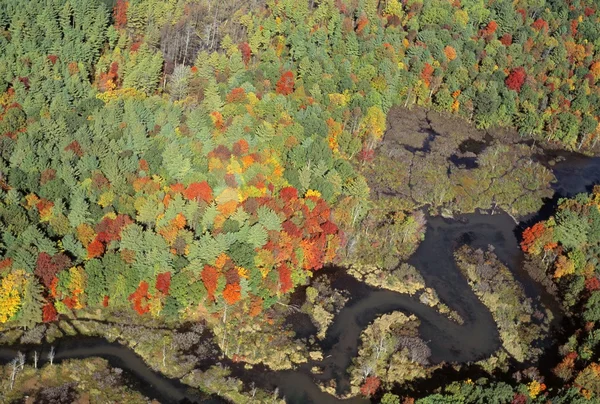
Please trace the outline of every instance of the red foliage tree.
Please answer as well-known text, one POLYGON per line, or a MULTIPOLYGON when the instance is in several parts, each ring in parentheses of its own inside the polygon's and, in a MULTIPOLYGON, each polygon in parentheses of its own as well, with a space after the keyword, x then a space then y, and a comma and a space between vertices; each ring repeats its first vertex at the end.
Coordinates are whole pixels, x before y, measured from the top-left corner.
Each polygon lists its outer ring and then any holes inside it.
POLYGON ((88 259, 90 259, 101 256, 104 252, 104 246, 101 241, 96 238, 87 246, 88 259))
POLYGON ((28 77, 18 77, 18 80, 24 85, 27 90, 30 88, 30 84, 29 79, 28 77))
POLYGON ((34 272, 46 287, 50 287, 55 276, 58 272, 71 266, 71 260, 64 254, 60 253, 52 257, 48 254, 42 251, 38 256, 34 272))
POLYGON ((171 281, 171 274, 170 272, 166 272, 157 275, 156 286, 155 284, 156 289, 165 295, 168 295, 171 281))
POLYGON ((6 258, 2 260, 0 260, 0 270, 6 269, 12 265, 12 259, 10 258, 6 258))
POLYGON ((131 294, 127 299, 133 303, 134 309, 141 315, 147 313, 149 310, 149 306, 147 303, 147 301, 150 297, 148 293, 148 288, 149 286, 147 282, 141 281, 136 291, 131 294))
POLYGON ((58 56, 53 54, 49 54, 51 55, 48 55, 48 59, 52 64, 53 65, 55 64, 58 58, 58 56))
POLYGON ((293 237, 298 238, 302 237, 303 233, 301 228, 300 228, 294 223, 291 220, 287 220, 282 223, 282 227, 284 231, 288 234, 293 237))
POLYGON ((276 91, 278 94, 287 95, 291 94, 293 92, 295 83, 293 73, 290 71, 285 71, 281 76, 276 85, 276 91))
POLYGON ((54 306, 50 301, 43 306, 42 311, 42 321, 46 323, 55 321, 57 318, 57 312, 54 306))
POLYGON ((124 214, 120 214, 114 219, 107 217, 103 218, 102 221, 95 226, 95 230, 97 233, 97 240, 98 240, 104 243, 108 243, 114 240, 120 240, 120 233, 123 228, 133 222, 129 216, 124 214))
POLYGON ((228 103, 232 103, 241 102, 245 100, 246 98, 246 94, 244 89, 240 87, 236 87, 238 88, 233 88, 227 96, 226 99, 228 103))
POLYGON ((235 155, 239 157, 248 153, 249 149, 249 145, 247 141, 244 139, 242 139, 235 143, 234 144, 232 150, 235 155))
POLYGON ((293 283, 291 277, 291 271, 289 267, 284 263, 278 267, 279 279, 280 285, 280 289, 282 293, 286 293, 288 291, 293 287, 293 283))
POLYGON ((247 42, 243 42, 238 45, 238 49, 239 49, 242 55, 242 59, 247 67, 252 54, 252 50, 247 42))
POLYGON ((579 21, 576 19, 575 19, 570 22, 571 34, 573 36, 575 36, 576 35, 578 31, 578 27, 579 21))
POLYGON ((292 201, 290 200, 298 199, 298 192, 296 188, 292 187, 285 187, 283 188, 282 188, 279 194, 282 199, 287 202, 292 201))
POLYGON ((208 265, 205 265, 201 275, 202 280, 207 291, 208 297, 212 300, 214 300, 214 294, 217 287, 217 283, 219 275, 216 268, 208 265))
POLYGON ((515 394, 511 403, 512 404, 525 404, 529 401, 527 397, 523 394, 519 393, 515 393, 515 394))
POLYGON ((370 149, 366 147, 362 147, 364 148, 359 152, 358 157, 359 160, 363 162, 371 162, 374 158, 375 153, 373 149, 370 149))
POLYGON ((485 37, 492 35, 497 30, 498 26, 496 22, 497 21, 491 20, 483 30, 481 30, 481 35, 485 37))
POLYGON ((139 169, 144 171, 147 172, 149 171, 149 167, 148 162, 144 159, 140 159, 138 166, 139 166, 139 169))
POLYGON ((83 152, 79 144, 79 143, 75 140, 72 142, 63 149, 66 151, 72 150, 78 157, 82 157, 83 156, 83 152))
POLYGON ((137 41, 133 43, 130 48, 130 51, 135 53, 136 52, 137 52, 142 44, 142 41, 137 41))
POLYGON ((115 23, 115 28, 119 29, 125 27, 127 22, 127 13, 129 2, 124 0, 117 0, 113 10, 113 15, 115 23))
POLYGON ((64 298, 62 301, 63 304, 70 309, 73 309, 77 304, 77 297, 72 297, 71 296, 64 298))
POLYGON ((374 376, 371 376, 366 378, 364 383, 361 387, 360 390, 362 395, 369 397, 375 394, 378 389, 379 388, 381 383, 378 377, 374 376))
POLYGON ((515 91, 520 92, 521 88, 525 81, 526 77, 526 73, 523 67, 517 67, 511 71, 508 77, 506 78, 505 83, 508 88, 515 91))
POLYGON ((328 235, 336 234, 338 232, 338 228, 335 224, 330 221, 326 221, 325 223, 321 224, 321 227, 324 233, 328 235))
POLYGON ((513 40, 512 36, 510 33, 506 33, 501 37, 500 41, 503 45, 508 46, 512 44, 512 40, 513 40))
POLYGON ((103 301, 102 303, 103 307, 108 307, 109 303, 109 296, 104 296, 103 301))
POLYGON ((546 230, 543 222, 539 222, 534 225, 526 229, 523 233, 523 239, 520 244, 521 248, 524 252, 528 252, 531 246, 537 239, 543 235, 546 230))
POLYGON ((585 288, 590 292, 598 290, 600 290, 600 280, 595 276, 593 276, 585 280, 585 288))
POLYGON ((197 182, 190 184, 183 193, 185 198, 189 200, 203 200, 208 203, 212 202, 213 197, 212 190, 208 183, 205 181, 199 183, 197 182))
POLYGON ((538 31, 541 31, 548 32, 549 28, 549 26, 547 22, 541 18, 539 18, 532 24, 532 28, 533 28, 538 31))

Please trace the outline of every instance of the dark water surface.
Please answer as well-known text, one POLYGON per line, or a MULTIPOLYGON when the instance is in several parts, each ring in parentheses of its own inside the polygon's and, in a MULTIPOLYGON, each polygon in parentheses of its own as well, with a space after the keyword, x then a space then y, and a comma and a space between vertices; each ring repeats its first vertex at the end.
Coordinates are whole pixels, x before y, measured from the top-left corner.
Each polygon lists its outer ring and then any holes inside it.
MULTIPOLYGON (((335 317, 322 344, 325 360, 318 362, 311 362, 291 371, 271 371, 259 366, 249 370, 225 360, 220 362, 232 367, 232 376, 239 377, 246 382, 255 382, 257 386, 270 389, 277 387, 289 403, 334 403, 342 401, 321 391, 314 381, 336 380, 338 393, 349 389, 348 376, 345 371, 357 353, 360 333, 372 321, 383 314, 398 310, 416 315, 421 322, 419 333, 432 350, 432 363, 449 362, 468 362, 483 359, 497 350, 501 345, 496 325, 490 313, 474 294, 454 262, 453 251, 462 244, 485 249, 492 244, 497 257, 510 268, 516 278, 522 285, 527 295, 547 307, 557 315, 559 311, 556 302, 522 270, 523 255, 518 247, 519 226, 509 214, 501 213, 493 215, 475 213, 448 219, 433 216, 428 219, 426 237, 408 262, 419 270, 428 285, 436 290, 441 300, 463 317, 465 324, 459 325, 413 297, 368 286, 336 269, 333 274, 333 286, 350 292, 351 299, 335 317), (311 375, 310 368, 315 365, 323 367, 323 374, 311 375)), ((136 380, 133 386, 148 396, 166 403, 189 402, 221 402, 215 399, 203 397, 177 380, 167 378, 149 368, 140 357, 127 347, 94 337, 69 337, 58 340, 56 361, 73 358, 100 357, 108 359, 112 366, 122 368, 136 380)), ((558 181, 553 185, 557 195, 545 207, 549 212, 559 197, 589 191, 600 179, 600 158, 589 158, 572 154, 552 168, 558 181)), ((0 361, 7 362, 15 357, 17 350, 31 353, 35 349, 47 352, 50 346, 15 345, 0 347, 0 361)), ((311 335, 316 330, 299 314, 296 327, 303 338, 311 335)), ((344 401, 351 403, 364 403, 368 400, 357 398, 344 401)))

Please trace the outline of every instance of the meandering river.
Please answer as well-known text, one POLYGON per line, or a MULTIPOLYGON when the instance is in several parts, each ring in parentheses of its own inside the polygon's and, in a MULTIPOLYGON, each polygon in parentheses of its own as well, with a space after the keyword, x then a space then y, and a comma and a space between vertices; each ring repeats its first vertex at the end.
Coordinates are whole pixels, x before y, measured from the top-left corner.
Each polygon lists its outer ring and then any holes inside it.
MULTIPOLYGON (((464 317, 464 324, 460 325, 410 296, 370 287, 339 271, 334 274, 333 286, 350 291, 351 299, 335 317, 322 344, 325 359, 318 364, 324 369, 322 375, 311 375, 310 368, 314 362, 289 371, 248 370, 227 361, 233 368, 233 375, 248 381, 253 381, 263 388, 278 388, 289 403, 335 403, 341 401, 319 389, 314 380, 336 380, 338 392, 345 391, 350 385, 345 371, 357 353, 360 333, 372 321, 383 314, 398 310, 416 315, 421 321, 419 332, 432 350, 432 363, 474 361, 487 357, 499 348, 500 342, 496 325, 489 311, 477 298, 454 263, 453 252, 458 245, 468 244, 479 249, 493 244, 497 257, 509 267, 528 295, 553 311, 558 310, 554 300, 521 269, 523 256, 518 246, 517 234, 522 230, 508 214, 501 213, 492 215, 480 213, 461 215, 453 219, 430 217, 427 224, 426 237, 408 262, 419 270, 428 285, 436 290, 441 300, 464 317)), ((149 368, 140 357, 127 347, 95 337, 67 337, 56 342, 56 361, 73 358, 100 357, 106 358, 112 366, 124 369, 135 381, 134 386, 148 396, 167 403, 186 402, 222 402, 218 399, 204 397, 177 380, 169 379, 149 368)), ((600 158, 589 158, 573 154, 561 153, 565 159, 552 167, 558 182, 554 183, 555 197, 540 214, 550 211, 557 198, 591 190, 592 186, 600 181, 600 158)), ((34 350, 47 352, 50 346, 15 345, 0 347, 0 360, 5 363, 14 358, 18 350, 30 353, 34 350)), ((369 401, 356 398, 345 402, 360 403, 369 401)))

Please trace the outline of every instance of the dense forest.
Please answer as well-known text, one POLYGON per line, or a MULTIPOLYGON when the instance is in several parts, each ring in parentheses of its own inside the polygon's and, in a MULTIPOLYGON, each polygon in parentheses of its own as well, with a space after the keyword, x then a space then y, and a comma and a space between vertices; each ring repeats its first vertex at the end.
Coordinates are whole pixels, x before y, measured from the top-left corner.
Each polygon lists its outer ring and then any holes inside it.
MULTIPOLYGON (((449 214, 499 207, 516 216, 537 211, 550 194, 551 169, 535 159, 534 146, 593 154, 599 137, 600 93, 600 11, 595 1, 521 0, 402 0, 220 1, 92 0, 0 1, 0 324, 3 330, 31 330, 67 319, 148 321, 174 328, 190 322, 207 322, 226 357, 278 368, 305 361, 309 350, 282 330, 292 293, 307 291, 304 306, 324 340, 328 324, 349 298, 315 277, 328 265, 352 263, 368 284, 412 295, 415 281, 439 310, 459 318, 423 284, 413 267, 398 265, 412 254, 425 235, 425 210, 449 214), (451 153, 468 137, 452 134, 434 141, 432 149, 404 146, 400 160, 382 140, 389 126, 388 113, 395 108, 426 108, 473 124, 482 131, 516 128, 515 136, 493 135, 486 150, 476 158, 477 169, 447 168, 451 153), (262 347, 274 334, 290 353, 276 359, 262 347)), ((554 217, 526 229, 521 239, 532 275, 554 293, 573 317, 573 335, 560 349, 561 361, 553 371, 567 387, 556 404, 600 396, 597 322, 600 318, 600 282, 596 270, 600 240, 599 191, 560 202, 554 217)), ((543 402, 545 385, 534 376, 527 385, 459 382, 420 402, 498 402, 543 402)), ((393 379, 380 389, 380 379, 368 374, 359 383, 361 396, 377 396, 385 403, 401 402, 392 391, 393 379)), ((467 272, 482 263, 458 259, 467 272)), ((532 340, 516 337, 519 353, 532 340)), ((501 282, 512 285, 508 274, 501 282)))

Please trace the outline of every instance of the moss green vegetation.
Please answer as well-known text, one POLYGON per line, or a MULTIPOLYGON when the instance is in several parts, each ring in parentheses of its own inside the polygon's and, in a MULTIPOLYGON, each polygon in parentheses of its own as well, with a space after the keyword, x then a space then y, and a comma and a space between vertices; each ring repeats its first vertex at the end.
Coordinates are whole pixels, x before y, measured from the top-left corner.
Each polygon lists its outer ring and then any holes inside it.
POLYGON ((418 337, 418 329, 419 322, 414 315, 407 316, 399 312, 394 312, 382 316, 377 319, 365 329, 361 335, 361 343, 358 354, 354 360, 349 372, 351 376, 352 392, 357 395, 364 386, 374 379, 385 386, 391 387, 395 383, 403 383, 414 379, 426 377, 439 366, 429 366, 429 357, 431 353, 425 342, 418 337))
POLYGON ((370 285, 395 291, 401 293, 412 295, 425 289, 425 281, 416 268, 406 263, 402 263, 397 268, 389 270, 380 269, 374 265, 369 266, 365 265, 360 266, 358 265, 350 267, 348 273, 360 280, 370 285))
POLYGON ((304 304, 302 305, 301 310, 309 315, 312 321, 317 328, 317 338, 322 340, 326 337, 327 330, 335 315, 341 310, 348 300, 348 293, 344 291, 340 291, 332 287, 328 278, 324 277, 320 277, 309 286, 306 290, 306 299, 304 304))
POLYGON ((149 403, 148 399, 139 393, 130 389, 127 385, 121 369, 111 368, 106 360, 98 358, 89 358, 85 360, 69 360, 53 365, 47 364, 39 368, 28 365, 18 369, 11 388, 12 365, 1 366, 0 399, 4 402, 22 402, 26 403, 45 402, 96 403, 125 403, 140 404, 149 403))
POLYGON ((534 341, 545 335, 548 330, 547 324, 550 320, 541 313, 535 313, 535 307, 531 300, 527 298, 521 286, 514 278, 509 269, 500 262, 492 252, 485 252, 464 246, 455 253, 458 267, 468 280, 474 291, 484 305, 488 307, 497 324, 504 349, 519 362, 534 358, 542 352, 534 346, 534 341))

